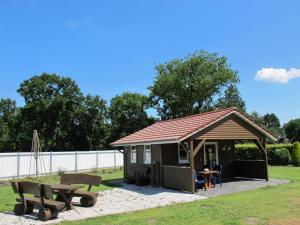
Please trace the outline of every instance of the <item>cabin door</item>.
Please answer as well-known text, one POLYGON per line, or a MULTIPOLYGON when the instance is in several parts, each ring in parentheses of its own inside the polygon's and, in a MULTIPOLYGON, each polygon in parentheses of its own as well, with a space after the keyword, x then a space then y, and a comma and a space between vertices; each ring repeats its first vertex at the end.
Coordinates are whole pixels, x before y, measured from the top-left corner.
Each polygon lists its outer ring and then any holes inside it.
POLYGON ((214 165, 219 164, 218 147, 218 146, 217 142, 206 142, 204 145, 204 167, 207 168, 212 168, 214 165))

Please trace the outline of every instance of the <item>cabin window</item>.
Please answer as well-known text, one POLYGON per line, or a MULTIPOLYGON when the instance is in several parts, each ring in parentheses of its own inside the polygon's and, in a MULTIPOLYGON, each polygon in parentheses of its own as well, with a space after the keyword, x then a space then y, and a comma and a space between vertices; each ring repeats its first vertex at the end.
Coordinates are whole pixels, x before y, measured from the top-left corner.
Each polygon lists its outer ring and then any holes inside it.
POLYGON ((130 155, 130 162, 132 163, 136 163, 136 146, 131 146, 130 155))
POLYGON ((178 152, 179 164, 188 163, 189 163, 189 154, 187 148, 188 150, 188 144, 186 143, 180 143, 182 144, 178 144, 178 152))
POLYGON ((151 164, 151 146, 149 145, 145 145, 144 148, 144 164, 151 164))

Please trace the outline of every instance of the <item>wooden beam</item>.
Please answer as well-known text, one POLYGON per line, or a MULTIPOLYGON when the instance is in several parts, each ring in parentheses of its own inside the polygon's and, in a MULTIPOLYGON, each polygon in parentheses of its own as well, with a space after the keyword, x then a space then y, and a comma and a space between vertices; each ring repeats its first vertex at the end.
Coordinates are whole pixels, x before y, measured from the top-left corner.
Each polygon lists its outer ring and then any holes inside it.
POLYGON ((260 149, 261 147, 261 151, 262 149, 266 154, 266 150, 262 142, 258 139, 257 139, 253 141, 255 142, 255 143, 260 149))
POLYGON ((117 150, 117 151, 123 154, 124 154, 124 149, 123 151, 118 149, 117 150))
POLYGON ((265 155, 266 169, 266 181, 269 181, 268 168, 268 154, 266 140, 263 140, 263 144, 265 151, 265 155))
POLYGON ((205 143, 206 139, 203 139, 197 146, 194 150, 193 154, 193 158, 196 156, 200 149, 203 145, 205 143))
POLYGON ((192 179, 191 182, 192 180, 191 184, 191 188, 193 195, 195 192, 195 186, 194 171, 194 164, 193 149, 194 151, 193 146, 193 140, 190 140, 190 145, 189 143, 190 151, 190 160, 191 176, 192 179))
POLYGON ((181 145, 179 146, 182 146, 188 153, 189 149, 185 146, 187 145, 183 144, 183 142, 178 143, 181 145))
POLYGON ((255 140, 254 141, 254 142, 262 151, 263 149, 265 162, 266 181, 269 181, 268 170, 268 154, 267 149, 266 140, 260 141, 262 140, 257 139, 255 140))

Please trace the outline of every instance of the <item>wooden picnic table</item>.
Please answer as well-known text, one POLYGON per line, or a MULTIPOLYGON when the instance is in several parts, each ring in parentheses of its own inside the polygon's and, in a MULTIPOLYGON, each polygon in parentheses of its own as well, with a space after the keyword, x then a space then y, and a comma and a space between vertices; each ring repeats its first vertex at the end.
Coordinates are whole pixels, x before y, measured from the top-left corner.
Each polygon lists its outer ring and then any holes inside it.
POLYGON ((81 186, 79 185, 75 185, 57 184, 52 184, 54 185, 49 185, 53 192, 58 194, 59 198, 60 196, 62 201, 63 200, 66 203, 65 208, 68 210, 70 210, 74 208, 74 207, 72 204, 72 200, 75 191, 81 188, 81 186))
POLYGON ((211 178, 213 174, 217 174, 219 172, 217 171, 212 170, 210 171, 201 171, 196 173, 203 176, 204 176, 205 180, 205 185, 206 189, 208 189, 212 188, 211 178))

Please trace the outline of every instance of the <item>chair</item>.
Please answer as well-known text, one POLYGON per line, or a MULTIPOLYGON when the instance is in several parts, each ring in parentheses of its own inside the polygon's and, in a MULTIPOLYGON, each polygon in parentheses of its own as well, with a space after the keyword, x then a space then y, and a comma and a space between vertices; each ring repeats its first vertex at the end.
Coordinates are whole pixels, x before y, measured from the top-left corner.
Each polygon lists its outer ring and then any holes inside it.
POLYGON ((214 174, 213 175, 211 178, 211 180, 214 186, 218 183, 219 183, 222 188, 222 165, 218 164, 214 166, 213 169, 214 171, 218 171, 218 173, 214 174))
POLYGON ((11 185, 14 191, 19 194, 20 198, 17 199, 18 204, 16 204, 14 210, 16 215, 32 214, 34 207, 38 208, 39 210, 38 216, 40 220, 45 221, 56 218, 58 216, 58 212, 62 210, 65 205, 64 203, 55 201, 51 199, 47 199, 46 196, 50 196, 49 188, 47 188, 47 185, 39 184, 40 183, 26 182, 11 182, 11 185), (31 197, 27 194, 32 195, 31 197))
POLYGON ((200 187, 203 187, 206 192, 205 180, 203 176, 198 176, 196 172, 196 170, 194 170, 194 175, 195 185, 195 189, 196 193, 197 191, 200 187), (203 177, 200 179, 198 178, 203 177))
MULTIPOLYGON (((81 197, 80 202, 82 207, 89 207, 94 206, 96 202, 99 195, 99 193, 91 192, 92 186, 99 186, 101 182, 101 177, 99 176, 90 175, 86 174, 63 174, 61 177, 61 184, 68 184, 66 185, 75 184, 83 184, 88 185, 88 187, 87 191, 84 191, 78 190, 74 192, 74 196, 77 197, 81 197)), ((58 198, 60 198, 59 195, 58 198)))

